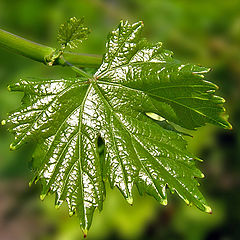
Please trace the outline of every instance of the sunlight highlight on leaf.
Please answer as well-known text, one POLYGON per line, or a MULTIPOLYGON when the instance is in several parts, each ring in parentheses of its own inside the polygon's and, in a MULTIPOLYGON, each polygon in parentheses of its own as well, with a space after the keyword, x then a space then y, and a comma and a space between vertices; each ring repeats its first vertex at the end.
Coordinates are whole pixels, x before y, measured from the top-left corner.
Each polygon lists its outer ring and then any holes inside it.
MULTIPOLYGON (((117 29, 112 32, 109 36, 102 65, 92 77, 52 80, 22 80, 18 83, 9 87, 10 91, 19 91, 24 93, 23 104, 19 110, 10 114, 8 119, 2 123, 8 123, 10 129, 15 135, 15 139, 11 145, 15 149, 30 141, 38 142, 34 157, 35 182, 39 179, 43 186, 41 195, 43 199, 49 192, 56 193, 56 204, 57 208, 66 200, 68 204, 70 216, 77 212, 84 234, 90 228, 95 208, 102 209, 105 196, 105 180, 109 181, 111 187, 117 187, 130 205, 134 202, 133 186, 136 185, 140 194, 148 194, 152 196, 163 205, 167 205, 167 189, 177 193, 188 205, 193 204, 203 211, 211 213, 211 210, 198 188, 197 178, 205 176, 195 166, 196 157, 187 151, 186 143, 181 134, 171 126, 171 122, 187 129, 195 129, 208 123, 214 124, 226 128, 230 128, 230 124, 221 116, 224 112, 223 99, 213 94, 218 87, 204 79, 204 74, 209 69, 189 64, 184 64, 174 59, 171 52, 163 48, 161 43, 151 44, 141 38, 142 22, 138 22, 132 25, 122 20, 117 29), (98 142, 100 137, 104 143, 104 160, 99 159, 98 142), (149 117, 149 112, 161 117, 153 119, 149 117)), ((67 31, 61 41, 73 46, 75 37, 69 37, 70 28, 62 27, 67 31)))

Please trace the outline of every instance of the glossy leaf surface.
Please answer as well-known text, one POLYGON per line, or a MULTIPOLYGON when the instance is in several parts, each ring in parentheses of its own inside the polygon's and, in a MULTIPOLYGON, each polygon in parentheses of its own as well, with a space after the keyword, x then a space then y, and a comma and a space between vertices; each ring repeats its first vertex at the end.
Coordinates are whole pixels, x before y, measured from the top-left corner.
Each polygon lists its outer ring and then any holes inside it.
POLYGON ((82 229, 86 232, 90 227, 95 207, 101 210, 105 194, 104 184, 107 179, 112 187, 116 186, 131 205, 133 201, 132 189, 135 183, 140 194, 148 193, 164 205, 167 205, 166 187, 175 192, 188 204, 192 203, 205 212, 212 212, 198 188, 196 177, 202 178, 203 174, 195 167, 195 158, 186 150, 186 143, 181 134, 176 131, 169 130, 146 115, 154 112, 166 120, 188 129, 194 129, 207 123, 211 123, 226 128, 230 128, 230 124, 221 116, 224 111, 222 105, 223 99, 214 95, 216 89, 215 85, 204 80, 204 74, 208 69, 188 64, 184 65, 171 57, 172 53, 162 48, 161 44, 151 45, 141 38, 142 21, 131 25, 127 22, 122 21, 117 29, 112 32, 109 36, 106 53, 102 64, 93 77, 89 78, 50 80, 23 80, 9 88, 12 90, 24 92, 23 105, 20 109, 9 116, 7 122, 16 137, 10 148, 15 149, 27 142, 37 141, 37 148, 34 155, 34 167, 37 179, 41 179, 43 185, 42 198, 50 191, 56 193, 56 205, 60 206, 65 199, 68 203, 71 215, 77 211, 82 229), (98 145, 99 136, 103 139, 105 146, 104 160, 99 158, 98 145))

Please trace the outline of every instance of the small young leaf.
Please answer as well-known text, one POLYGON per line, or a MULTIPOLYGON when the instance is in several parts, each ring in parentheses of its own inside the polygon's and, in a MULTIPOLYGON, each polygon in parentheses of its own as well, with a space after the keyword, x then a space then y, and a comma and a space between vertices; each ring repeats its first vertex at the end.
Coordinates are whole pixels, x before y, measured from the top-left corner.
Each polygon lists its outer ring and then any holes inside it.
POLYGON ((78 19, 74 17, 72 18, 71 18, 66 22, 60 26, 57 37, 58 42, 60 43, 63 49, 68 46, 73 49, 73 48, 77 48, 79 44, 81 44, 84 39, 85 41, 88 37, 89 32, 90 34, 89 28, 84 25, 84 18, 78 19))
POLYGON ((35 163, 36 179, 41 179, 43 187, 41 196, 45 196, 50 191, 56 193, 56 204, 58 208, 65 199, 68 203, 70 215, 77 211, 82 229, 85 234, 91 225, 94 208, 102 209, 105 192, 105 182, 107 178, 110 183, 111 187, 117 186, 127 201, 133 203, 133 187, 135 183, 140 194, 146 193, 154 197, 163 205, 167 205, 167 186, 172 192, 174 191, 188 204, 192 203, 200 209, 210 213, 211 209, 198 189, 198 184, 196 177, 200 178, 204 176, 195 166, 195 157, 187 151, 186 143, 181 134, 174 129, 169 130, 163 125, 148 117, 149 113, 155 113, 167 120, 188 129, 194 129, 207 123, 211 123, 226 128, 230 128, 230 124, 221 116, 224 111, 223 105, 223 99, 213 95, 217 87, 213 84, 205 80, 203 75, 208 69, 189 64, 185 65, 173 59, 171 52, 163 49, 161 44, 150 44, 141 38, 142 22, 131 24, 122 21, 117 29, 110 34, 107 45, 107 51, 103 59, 103 63, 93 76, 74 79, 46 80, 23 80, 9 88, 10 90, 25 92, 22 108, 11 114, 5 123, 9 124, 16 137, 11 145, 14 150, 25 143, 33 140, 39 142, 34 155, 35 163), (98 144, 99 136, 104 141, 105 151, 99 158, 98 144))

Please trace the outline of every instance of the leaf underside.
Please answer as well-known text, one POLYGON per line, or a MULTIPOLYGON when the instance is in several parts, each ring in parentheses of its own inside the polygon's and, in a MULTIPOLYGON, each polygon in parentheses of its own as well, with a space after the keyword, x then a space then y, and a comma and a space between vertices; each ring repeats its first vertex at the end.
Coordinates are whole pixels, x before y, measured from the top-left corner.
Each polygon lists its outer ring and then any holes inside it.
POLYGON ((15 133, 15 139, 11 146, 13 150, 30 141, 37 141, 37 147, 34 156, 35 181, 40 179, 43 186, 42 193, 42 199, 50 191, 56 193, 56 206, 60 206, 65 199, 68 203, 70 215, 76 212, 79 217, 81 228, 86 232, 91 225, 93 213, 96 208, 102 209, 103 201, 105 197, 105 181, 109 181, 111 187, 117 186, 120 191, 127 201, 132 205, 133 199, 132 191, 135 183, 140 194, 149 194, 165 206, 167 202, 166 187, 175 192, 188 204, 193 204, 203 211, 212 212, 198 188, 198 183, 196 179, 204 176, 195 166, 195 157, 187 151, 185 141, 180 133, 167 129, 163 126, 146 115, 146 113, 154 113, 162 117, 168 122, 172 122, 186 129, 195 129, 208 123, 214 124, 226 128, 230 128, 230 124, 222 117, 224 110, 222 106, 223 99, 214 95, 217 86, 205 80, 203 75, 209 69, 189 64, 185 65, 172 58, 172 53, 162 48, 160 43, 154 45, 148 43, 140 37, 143 26, 142 21, 131 25, 127 22, 122 21, 116 30, 109 35, 103 62, 97 72, 89 79, 85 78, 50 80, 22 80, 17 84, 10 86, 10 90, 24 92, 23 105, 19 110, 9 115, 7 122, 11 131, 15 133), (99 136, 104 140, 104 158, 99 158, 98 143, 99 136))

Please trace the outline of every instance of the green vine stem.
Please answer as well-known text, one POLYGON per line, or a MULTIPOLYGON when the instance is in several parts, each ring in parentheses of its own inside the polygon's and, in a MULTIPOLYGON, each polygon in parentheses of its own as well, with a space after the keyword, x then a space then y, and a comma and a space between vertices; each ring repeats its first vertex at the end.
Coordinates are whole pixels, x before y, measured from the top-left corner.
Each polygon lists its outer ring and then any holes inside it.
MULTIPOLYGON (((28 40, 21 37, 8 32, 4 30, 0 29, 0 47, 6 48, 16 53, 24 56, 36 61, 41 62, 49 66, 48 61, 49 57, 56 51, 56 49, 40 44, 28 40)), ((60 56, 55 60, 53 65, 69 65, 69 63, 76 65, 80 67, 97 67, 101 64, 102 58, 101 56, 88 54, 76 53, 68 52, 64 52, 62 56, 60 56)))

